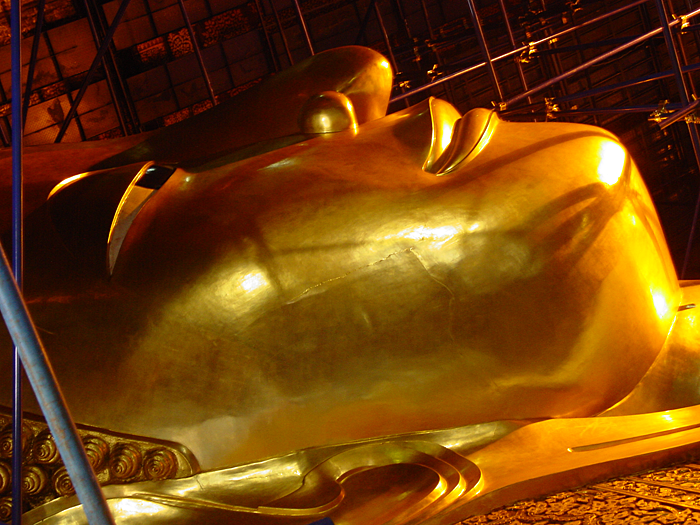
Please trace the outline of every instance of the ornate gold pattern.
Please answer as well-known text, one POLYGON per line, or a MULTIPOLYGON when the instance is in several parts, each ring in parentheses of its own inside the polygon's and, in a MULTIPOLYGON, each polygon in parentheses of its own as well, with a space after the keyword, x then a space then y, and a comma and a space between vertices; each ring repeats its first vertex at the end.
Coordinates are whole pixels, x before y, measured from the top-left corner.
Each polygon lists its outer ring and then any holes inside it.
POLYGON ((636 524, 664 525, 674 523, 690 525, 700 524, 700 464, 688 463, 651 471, 640 475, 623 477, 606 482, 587 486, 578 490, 561 492, 544 498, 526 500, 462 521, 461 525, 473 525, 486 523, 503 525, 523 523, 542 525, 571 525, 636 524))
MULTIPOLYGON (((193 27, 195 35, 201 47, 206 48, 226 40, 228 40, 260 28, 260 22, 254 1, 249 2, 215 15, 209 19, 196 23, 193 27)), ((131 48, 120 51, 130 56, 140 67, 142 71, 163 63, 170 58, 177 58, 193 51, 189 35, 185 27, 165 35, 135 45, 131 48)), ((348 3, 347 0, 315 0, 301 4, 306 17, 312 19, 348 3)), ((296 11, 290 7, 278 12, 283 26, 287 28, 297 24, 297 18, 296 11)), ((268 31, 278 31, 276 21, 272 15, 268 15, 263 18, 268 31)))
POLYGON ((143 43, 137 44, 133 49, 133 54, 142 65, 157 64, 168 59, 168 52, 164 37, 161 36, 143 43))
POLYGON ((169 47, 172 55, 174 58, 178 58, 193 52, 193 45, 189 34, 187 28, 183 28, 179 30, 171 33, 167 37, 169 47))
POLYGON ((207 47, 215 44, 223 40, 229 39, 259 27, 255 5, 252 1, 237 8, 226 11, 202 22, 199 26, 201 42, 203 47, 207 47))
MULTIPOLYGON (((173 479, 189 476, 199 471, 197 462, 187 449, 175 443, 154 440, 148 441, 137 437, 111 433, 102 430, 81 426, 79 430, 90 462, 101 484, 106 485, 151 480, 173 479)), ((26 511, 59 497, 72 495, 74 491, 70 478, 61 461, 55 441, 45 423, 36 419, 26 419, 23 428, 23 449, 24 453, 23 484, 26 511)), ((10 520, 11 460, 12 449, 11 432, 11 418, 5 409, 0 408, 0 521, 10 520)))

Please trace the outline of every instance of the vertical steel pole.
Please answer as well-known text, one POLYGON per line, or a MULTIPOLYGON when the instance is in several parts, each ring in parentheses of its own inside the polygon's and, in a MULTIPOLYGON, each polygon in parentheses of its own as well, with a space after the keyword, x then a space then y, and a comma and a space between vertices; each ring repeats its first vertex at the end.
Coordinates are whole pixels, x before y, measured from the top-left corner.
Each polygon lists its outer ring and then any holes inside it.
MULTIPOLYGON (((113 105, 121 130, 124 135, 129 135, 129 130, 122 105, 120 102, 115 83, 111 73, 110 68, 104 60, 102 63, 105 74, 106 83, 112 99, 113 105)), ((100 32, 102 28, 98 14, 93 11, 93 3, 89 0, 82 0, 85 7, 87 21, 92 33, 95 45, 99 50, 101 37, 104 31, 100 32)), ((63 135, 59 130, 59 136, 63 135)))
MULTIPOLYGON (((77 109, 97 68, 107 52, 113 36, 125 12, 130 0, 123 0, 119 7, 103 41, 85 77, 76 97, 74 102, 64 120, 55 140, 55 143, 60 143, 72 119, 77 113, 77 109)), ((117 103, 115 99, 115 108, 117 103)))
POLYGON ((189 34, 193 49, 203 77, 205 81, 206 87, 213 105, 217 105, 216 96, 212 87, 210 79, 204 63, 200 48, 198 42, 197 42, 195 33, 184 4, 184 0, 178 0, 178 4, 189 34))
MULTIPOLYGON (((118 97, 119 102, 123 104, 128 115, 127 125, 128 129, 127 134, 140 132, 143 131, 138 116, 136 109, 129 91, 128 85, 125 81, 117 65, 115 57, 115 47, 113 42, 110 42, 107 53, 104 58, 103 64, 108 82, 113 84, 118 97)), ((95 11, 97 21, 101 35, 106 34, 109 25, 105 14, 103 5, 99 5, 93 1, 91 3, 95 11)))
MULTIPOLYGON (((22 287, 23 269, 23 203, 22 170, 23 140, 21 65, 21 0, 11 0, 11 82, 12 134, 12 266, 18 287, 22 287)), ((22 401, 22 365, 20 357, 20 349, 15 345, 13 355, 12 458, 12 524, 21 524, 23 500, 22 493, 22 428, 23 424, 22 401)))
POLYGON ((22 126, 25 127, 33 81, 34 72, 43 28, 44 16, 44 11, 46 0, 39 0, 37 7, 37 16, 36 23, 28 69, 24 98, 22 108, 22 126))
POLYGON ((681 100, 684 105, 688 103, 689 97, 686 84, 682 74, 680 61, 675 42, 672 36, 668 18, 663 0, 655 0, 662 31, 669 55, 672 69, 674 75, 681 100))
MULTIPOLYGON (((395 57, 385 25, 377 2, 372 5, 374 5, 374 9, 383 37, 389 56, 393 70, 395 75, 399 74, 398 66, 395 57)), ((409 105, 408 99, 405 99, 405 104, 407 108, 409 105)), ((401 91, 404 92, 404 88, 402 86, 401 91)))
MULTIPOLYGON (((54 70, 60 82, 62 82, 65 86, 65 80, 61 71, 60 65, 57 58, 48 34, 44 31, 43 36, 44 42, 46 46, 54 68, 54 70)), ((76 114, 74 118, 82 141, 86 141, 86 135, 79 116, 76 114)), ((71 106, 74 104, 74 99, 69 89, 66 89, 66 96, 71 106)))
POLYGON ((430 22, 430 19, 425 0, 419 0, 422 8, 423 15, 429 34, 430 39, 431 41, 435 39, 435 35, 434 30, 430 22))
POLYGON ((397 75, 399 72, 396 60, 391 46, 389 37, 377 2, 374 2, 373 5, 374 9, 382 34, 393 69, 395 75, 397 75))
POLYGON ((291 53, 288 41, 284 32, 283 24, 282 24, 280 19, 279 14, 274 4, 274 0, 270 0, 270 5, 274 15, 280 34, 290 66, 294 65, 294 62, 291 53))
POLYGON ((366 44, 367 41, 366 36, 366 30, 372 11, 373 10, 377 0, 371 0, 368 6, 364 16, 360 24, 359 30, 357 36, 355 40, 355 45, 361 45, 363 37, 366 44))
POLYGON ((467 0, 478 43, 485 61, 486 61, 488 70, 492 85, 498 97, 499 102, 503 100, 503 96, 496 74, 495 69, 488 50, 484 34, 482 29, 480 23, 474 0, 467 0))
MULTIPOLYGON (((499 0, 501 10, 505 23, 511 46, 514 50, 517 47, 515 41, 513 33, 512 28, 509 21, 507 10, 504 0, 499 0)), ((528 87, 521 61, 516 58, 515 62, 520 80, 524 90, 528 91, 528 87)), ((528 99, 528 103, 532 103, 531 99, 528 99)))
POLYGON ((275 72, 279 72, 280 68, 276 54, 276 51, 271 40, 266 28, 262 10, 262 5, 260 0, 255 0, 256 9, 258 13, 258 16, 265 39, 275 72))
MULTIPOLYGON (((663 0, 655 0, 658 12, 659 19, 670 60, 679 93, 683 106, 687 106, 690 99, 686 84, 683 78, 678 52, 672 35, 666 10, 663 0)), ((700 194, 699 192, 694 212, 694 214, 681 272, 681 279, 685 278, 685 276, 688 266, 700 209, 700 194)), ((688 128, 697 166, 700 172, 700 135, 695 124, 687 123, 688 128)))
POLYGON ((294 5, 306 40, 309 50, 312 56, 315 54, 312 44, 309 32, 304 19, 298 0, 293 0, 294 5))

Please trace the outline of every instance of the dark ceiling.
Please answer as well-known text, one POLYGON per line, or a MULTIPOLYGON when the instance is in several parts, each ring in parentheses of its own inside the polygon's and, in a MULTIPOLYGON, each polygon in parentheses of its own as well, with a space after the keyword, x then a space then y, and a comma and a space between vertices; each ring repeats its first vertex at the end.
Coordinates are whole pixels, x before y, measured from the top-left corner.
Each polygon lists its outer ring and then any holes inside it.
MULTIPOLYGON (((394 97, 417 92, 391 104, 390 112, 432 95, 448 99, 462 112, 475 107, 498 107, 504 118, 524 120, 567 120, 601 125, 619 135, 639 164, 659 210, 679 273, 682 268, 699 187, 698 168, 691 144, 688 125, 683 119, 663 130, 651 117, 658 107, 665 111, 680 107, 682 97, 672 72, 672 56, 661 32, 518 101, 520 95, 660 26, 656 1, 473 0, 384 0, 273 0, 125 0, 46 0, 43 28, 38 39, 25 132, 25 145, 54 143, 64 127, 63 141, 95 140, 146 131, 181 121, 241 92, 269 75, 320 51, 347 44, 364 44, 386 54, 397 70, 394 97), (105 33, 125 4, 125 10, 108 53, 87 83, 74 120, 66 121, 105 33), (484 62, 486 52, 493 60, 493 73, 484 62), (602 20, 580 26, 603 15, 602 20)), ((9 1, 3 1, 0 25, 0 139, 6 147, 10 141, 10 60, 9 1)), ((684 19, 672 29, 681 64, 691 65, 698 61, 699 36, 693 19, 684 19)), ((30 64, 41 2, 23 1, 23 64, 30 64)), ((700 241, 691 254, 685 278, 700 278, 700 241)), ((668 15, 684 15, 694 8, 691 1, 667 3, 668 15)), ((684 75, 688 92, 693 95, 697 72, 684 75)))

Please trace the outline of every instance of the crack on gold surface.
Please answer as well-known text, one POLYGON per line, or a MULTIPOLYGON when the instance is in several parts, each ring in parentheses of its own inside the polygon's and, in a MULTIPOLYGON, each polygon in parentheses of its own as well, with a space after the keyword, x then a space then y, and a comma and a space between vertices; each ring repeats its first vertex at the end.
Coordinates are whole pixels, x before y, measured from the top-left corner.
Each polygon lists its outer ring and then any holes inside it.
POLYGON ((456 297, 451 288, 433 275, 422 259, 419 254, 416 253, 413 247, 408 249, 408 251, 415 256, 418 261, 431 279, 445 289, 450 295, 450 299, 448 305, 448 334, 451 341, 456 341, 453 333, 454 317, 454 304, 456 297))
POLYGON ((329 283, 344 279, 353 274, 386 261, 392 257, 399 255, 403 253, 411 252, 413 248, 407 248, 392 253, 383 258, 362 266, 350 270, 339 276, 327 279, 307 288, 286 302, 286 304, 291 304, 301 300, 304 296, 312 293, 317 289, 329 283))

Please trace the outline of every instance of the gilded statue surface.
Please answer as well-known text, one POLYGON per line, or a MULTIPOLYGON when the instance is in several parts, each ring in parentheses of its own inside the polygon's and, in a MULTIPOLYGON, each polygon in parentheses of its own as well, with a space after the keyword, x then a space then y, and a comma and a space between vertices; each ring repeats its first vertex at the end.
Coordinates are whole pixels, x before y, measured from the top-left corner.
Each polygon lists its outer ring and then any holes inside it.
MULTIPOLYGON (((678 282, 654 207, 634 162, 616 137, 602 129, 577 124, 506 122, 493 111, 475 108, 464 114, 435 97, 386 116, 393 76, 387 61, 374 50, 351 46, 321 53, 197 117, 144 136, 27 150, 25 169, 27 179, 25 296, 76 423, 144 440, 177 443, 202 469, 170 479, 117 481, 104 489, 118 522, 239 523, 310 523, 326 518, 336 523, 451 523, 513 501, 688 457, 698 439, 698 331, 695 319, 700 290, 693 282, 678 282)), ((28 523, 80 523, 83 518, 76 497, 63 495, 26 513, 28 523)), ((10 384, 0 381, 0 404, 10 404, 10 384)), ((0 370, 10 371, 8 350, 0 370)))

